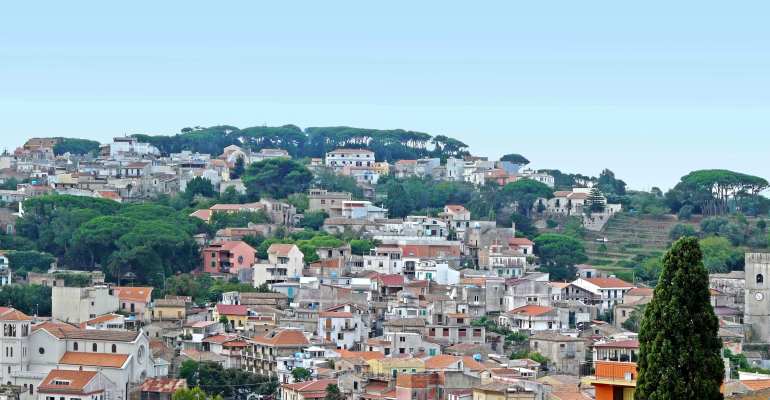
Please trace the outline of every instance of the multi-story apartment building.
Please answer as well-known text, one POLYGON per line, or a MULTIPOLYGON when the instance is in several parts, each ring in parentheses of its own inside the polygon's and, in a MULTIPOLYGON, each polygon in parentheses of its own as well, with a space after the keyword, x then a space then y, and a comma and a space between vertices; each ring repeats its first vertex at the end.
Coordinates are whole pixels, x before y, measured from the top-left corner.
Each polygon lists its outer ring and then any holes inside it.
POLYGON ((284 282, 301 277, 304 266, 304 255, 295 244, 272 244, 268 249, 268 263, 258 263, 254 265, 254 274, 253 272, 254 286, 256 287, 266 283, 271 284, 284 282))
POLYGON ((375 157, 374 152, 363 149, 337 149, 330 152, 326 153, 325 162, 326 167, 332 168, 336 171, 342 170, 345 166, 364 167, 373 167, 375 162, 375 157))
POLYGON ((257 336, 252 338, 247 341, 248 345, 242 354, 243 359, 241 365, 246 371, 260 375, 267 376, 277 376, 277 360, 281 357, 291 357, 296 353, 302 352, 306 348, 310 346, 310 343, 301 330, 293 329, 284 329, 275 331, 267 336, 257 336))
POLYGON ((329 217, 342 217, 342 206, 343 202, 352 200, 352 194, 348 192, 330 192, 324 189, 310 189, 308 192, 308 211, 325 211, 329 217))
POLYGON ((229 241, 220 243, 213 243, 206 247, 202 250, 203 260, 203 271, 213 274, 237 274, 242 269, 247 269, 252 267, 256 260, 256 250, 245 242, 241 241, 229 241))
POLYGON ((79 324, 101 315, 116 312, 119 308, 119 301, 112 288, 107 286, 75 287, 54 286, 52 289, 52 315, 53 319, 64 322, 79 324))

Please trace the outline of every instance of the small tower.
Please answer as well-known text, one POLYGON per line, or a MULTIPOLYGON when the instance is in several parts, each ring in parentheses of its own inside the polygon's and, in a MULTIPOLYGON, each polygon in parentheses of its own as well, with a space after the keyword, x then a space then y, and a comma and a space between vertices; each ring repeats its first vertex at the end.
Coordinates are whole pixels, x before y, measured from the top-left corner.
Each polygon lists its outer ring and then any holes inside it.
POLYGON ((770 253, 747 253, 745 256, 745 296, 744 323, 748 329, 746 335, 748 342, 753 343, 770 343, 770 253))

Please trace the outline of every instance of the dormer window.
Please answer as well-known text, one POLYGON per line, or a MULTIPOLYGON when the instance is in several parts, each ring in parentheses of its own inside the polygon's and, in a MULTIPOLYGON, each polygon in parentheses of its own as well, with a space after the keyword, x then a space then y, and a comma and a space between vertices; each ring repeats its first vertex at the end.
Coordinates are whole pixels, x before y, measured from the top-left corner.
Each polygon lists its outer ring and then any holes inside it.
POLYGON ((756 283, 758 284, 762 284, 764 279, 762 274, 757 274, 756 277, 756 283))

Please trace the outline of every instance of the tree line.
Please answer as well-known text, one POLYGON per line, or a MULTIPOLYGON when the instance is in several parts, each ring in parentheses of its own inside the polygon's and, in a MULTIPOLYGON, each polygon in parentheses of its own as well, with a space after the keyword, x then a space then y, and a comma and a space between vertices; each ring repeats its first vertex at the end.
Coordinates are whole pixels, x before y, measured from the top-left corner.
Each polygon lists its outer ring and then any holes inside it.
POLYGON ((224 125, 209 127, 183 128, 179 134, 169 135, 156 135, 134 134, 141 141, 151 143, 165 154, 187 150, 214 155, 220 155, 224 147, 231 145, 243 146, 253 151, 258 151, 265 148, 284 148, 293 158, 314 157, 323 157, 326 152, 339 148, 366 148, 375 152, 377 160, 387 160, 412 159, 424 157, 460 157, 468 154, 468 145, 458 140, 442 135, 433 136, 426 133, 399 129, 387 130, 358 128, 341 126, 337 127, 309 127, 304 130, 294 125, 287 125, 275 127, 261 126, 240 129, 233 126, 224 125))

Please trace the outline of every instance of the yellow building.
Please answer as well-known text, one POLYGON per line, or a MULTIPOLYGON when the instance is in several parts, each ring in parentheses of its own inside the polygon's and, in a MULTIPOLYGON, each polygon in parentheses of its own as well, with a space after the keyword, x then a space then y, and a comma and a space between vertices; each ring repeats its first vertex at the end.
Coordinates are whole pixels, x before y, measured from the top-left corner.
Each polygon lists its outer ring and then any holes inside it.
POLYGON ((219 322, 223 317, 227 318, 227 326, 229 330, 235 330, 237 329, 242 330, 247 323, 248 319, 248 308, 244 305, 235 305, 217 304, 214 310, 213 315, 213 320, 219 322))
POLYGON ((157 299, 154 303, 152 311, 152 320, 158 321, 159 320, 180 320, 184 321, 186 318, 186 304, 184 300, 178 299, 157 299))
POLYGON ((383 358, 381 359, 371 359, 367 361, 371 373, 377 375, 390 375, 395 377, 400 373, 419 373, 425 371, 425 364, 423 360, 416 358, 383 358))
POLYGON ((390 171, 390 164, 386 162, 376 162, 373 167, 374 171, 381 175, 389 175, 390 171))

